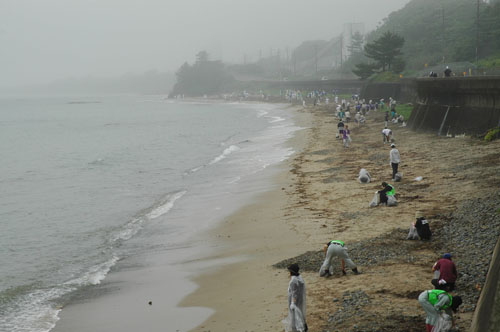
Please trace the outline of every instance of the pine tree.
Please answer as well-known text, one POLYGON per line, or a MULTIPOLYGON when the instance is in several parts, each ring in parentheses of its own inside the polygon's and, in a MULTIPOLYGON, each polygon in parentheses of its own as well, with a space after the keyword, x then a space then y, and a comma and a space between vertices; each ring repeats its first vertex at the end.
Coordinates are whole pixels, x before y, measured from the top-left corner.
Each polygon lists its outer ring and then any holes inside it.
POLYGON ((360 64, 356 64, 354 69, 352 69, 352 71, 355 75, 359 76, 361 80, 364 80, 368 78, 375 73, 375 70, 379 68, 378 64, 368 63, 358 63, 360 64))
POLYGON ((402 37, 389 31, 384 33, 381 37, 375 40, 371 43, 366 44, 364 48, 365 54, 367 57, 372 59, 376 61, 382 69, 382 71, 390 70, 393 63, 396 58, 402 55, 401 49, 403 46, 405 41, 403 37, 402 37))

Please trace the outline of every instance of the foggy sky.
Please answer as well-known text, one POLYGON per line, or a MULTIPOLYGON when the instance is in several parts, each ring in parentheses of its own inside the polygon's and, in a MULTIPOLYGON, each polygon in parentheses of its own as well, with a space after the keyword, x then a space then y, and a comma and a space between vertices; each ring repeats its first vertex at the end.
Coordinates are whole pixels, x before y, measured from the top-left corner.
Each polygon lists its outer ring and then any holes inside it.
POLYGON ((318 39, 330 39, 341 32, 344 22, 364 22, 368 32, 392 11, 402 8, 410 0, 0 0, 0 86, 11 86, 37 84, 70 77, 108 77, 131 73, 141 73, 148 70, 175 71, 184 61, 193 62, 195 54, 200 50, 207 50, 212 58, 230 62, 242 62, 245 53, 248 61, 257 60, 260 49, 264 57, 280 48, 283 55, 287 46, 291 50, 305 40, 318 39))

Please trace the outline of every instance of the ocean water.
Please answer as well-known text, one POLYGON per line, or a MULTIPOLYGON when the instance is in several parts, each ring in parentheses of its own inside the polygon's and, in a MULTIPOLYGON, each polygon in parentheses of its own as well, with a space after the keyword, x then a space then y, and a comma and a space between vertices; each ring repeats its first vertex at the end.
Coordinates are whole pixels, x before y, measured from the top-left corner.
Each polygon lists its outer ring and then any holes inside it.
POLYGON ((125 258, 182 247, 190 236, 211 226, 257 192, 266 188, 254 182, 261 172, 285 159, 294 152, 284 144, 297 128, 292 121, 293 112, 279 105, 226 103, 172 102, 158 96, 63 97, 0 97, 0 148, 2 159, 0 166, 0 302, 0 331, 42 332, 51 330, 57 321, 60 307, 71 301, 73 295, 100 283, 119 261, 125 258))

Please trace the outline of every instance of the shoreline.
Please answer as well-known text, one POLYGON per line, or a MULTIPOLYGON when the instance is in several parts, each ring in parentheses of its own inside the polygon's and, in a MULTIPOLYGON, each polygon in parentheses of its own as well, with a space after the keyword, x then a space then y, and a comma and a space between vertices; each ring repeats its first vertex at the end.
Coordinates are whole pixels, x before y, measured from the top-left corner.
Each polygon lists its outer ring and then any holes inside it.
MULTIPOLYGON (((436 236, 442 236, 442 230, 447 228, 451 213, 469 199, 482 196, 473 188, 479 184, 484 191, 493 193, 498 177, 499 164, 487 165, 482 175, 468 166, 486 159, 500 160, 497 152, 500 146, 498 141, 486 145, 469 138, 439 138, 432 134, 415 132, 399 127, 393 127, 397 144, 402 156, 403 181, 395 184, 399 202, 397 207, 368 208, 368 204, 381 182, 390 178, 390 168, 387 164, 389 148, 381 143, 379 131, 383 124, 383 112, 372 112, 365 127, 353 129, 353 143, 349 149, 344 149, 339 141, 335 139, 336 123, 332 105, 305 109, 311 116, 312 126, 301 134, 303 149, 283 165, 283 172, 276 179, 282 188, 263 195, 259 201, 242 209, 228 218, 210 233, 211 238, 223 233, 220 257, 235 255, 251 257, 246 261, 228 265, 204 273, 193 280, 201 287, 181 302, 182 306, 202 305, 214 309, 215 313, 202 324, 190 331, 283 331, 281 321, 286 315, 286 291, 288 275, 284 266, 305 256, 303 275, 308 289, 308 323, 310 330, 319 331, 335 329, 342 331, 362 331, 363 319, 374 327, 368 331, 398 331, 402 328, 420 331, 425 318, 416 298, 421 290, 432 289, 430 268, 442 251, 459 250, 452 237, 448 242, 436 241, 429 247, 419 241, 405 241, 410 223, 414 221, 415 211, 423 211, 430 221, 436 236), (338 274, 329 279, 319 278, 317 271, 322 259, 320 251, 322 245, 334 237, 342 239, 360 261, 361 275, 342 277, 338 274), (362 186, 356 181, 358 170, 363 167, 368 168, 372 175, 372 183, 362 186), (389 244, 393 246, 387 256, 383 248, 389 244), (290 257, 277 269, 272 266, 290 257), (418 176, 424 176, 424 181, 413 181, 418 176), (367 313, 356 318, 357 310, 367 313), (372 250, 375 256, 375 262, 370 262, 372 250), (342 307, 345 314, 339 316, 338 312, 342 307), (384 316, 389 323, 383 326, 384 316), (351 306, 359 309, 349 312, 351 306), (433 163, 439 157, 440 164, 433 163), (405 249, 398 253, 399 246, 405 249), (402 253, 405 259, 397 258, 402 253), (307 262, 315 262, 308 267, 307 262)), ((462 328, 469 328, 475 303, 466 303, 459 315, 458 325, 462 328)), ((479 294, 469 282, 456 289, 474 297, 479 294)), ((460 265, 468 267, 466 257, 457 257, 459 273, 468 273, 460 270, 460 265)))
MULTIPOLYGON (((283 292, 283 283, 288 283, 288 274, 272 268, 272 264, 284 256, 297 255, 307 248, 306 237, 288 226, 282 217, 289 200, 287 192, 293 185, 289 176, 292 157, 277 166, 278 172, 272 180, 274 189, 259 195, 255 202, 245 206, 226 218, 218 225, 206 234, 212 241, 218 242, 220 247, 211 258, 217 259, 235 257, 246 257, 245 260, 216 267, 192 280, 200 287, 185 298, 179 305, 184 308, 202 305, 211 308, 215 311, 206 321, 190 331, 255 331, 274 331, 282 329, 281 320, 274 321, 274 313, 283 309, 282 303, 286 302, 286 292, 283 292)), ((304 129, 297 131, 289 143, 296 151, 294 155, 301 153, 305 139, 310 129, 311 117, 308 112, 300 111, 296 124, 304 129)))
MULTIPOLYGON (((86 331, 94 331, 109 328, 122 331, 135 331, 145 327, 150 331, 163 331, 166 326, 181 331, 187 331, 206 319, 214 310, 196 305, 186 308, 177 306, 183 298, 195 290, 198 286, 190 280, 192 276, 216 266, 224 267, 228 264, 246 260, 245 256, 218 257, 214 254, 222 242, 219 235, 214 242, 205 234, 224 221, 218 218, 214 225, 202 229, 184 239, 184 245, 167 252, 156 252, 128 257, 120 261, 102 283, 80 292, 65 306, 59 316, 59 320, 52 330, 53 332, 72 330, 81 332, 86 331), (125 317, 134 317, 133 322, 125 317), (151 301, 152 305, 147 304, 151 301)), ((252 182, 237 190, 244 199, 236 207, 228 206, 230 211, 246 206, 259 198, 262 192, 267 192, 276 186, 275 182, 267 180, 281 172, 282 161, 269 167, 257 176, 252 182)), ((297 109, 288 105, 276 105, 281 111, 289 109, 293 113, 292 117, 297 116, 297 109)), ((288 140, 283 143, 283 149, 289 150, 288 140)), ((214 210, 221 210, 219 206, 214 210)))

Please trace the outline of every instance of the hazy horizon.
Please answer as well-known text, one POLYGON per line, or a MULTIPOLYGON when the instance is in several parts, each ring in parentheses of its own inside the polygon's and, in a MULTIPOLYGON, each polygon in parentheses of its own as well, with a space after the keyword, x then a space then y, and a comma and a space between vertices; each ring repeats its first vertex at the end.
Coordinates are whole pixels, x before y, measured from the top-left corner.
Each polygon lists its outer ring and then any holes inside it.
POLYGON ((60 0, 37 1, 33 0, 0 0, 0 73, 0 87, 6 87, 43 84, 63 79, 89 77, 104 78, 117 77, 130 73, 136 74, 154 70, 162 72, 174 72, 184 61, 193 62, 195 54, 201 50, 206 50, 212 58, 233 63, 242 63, 245 56, 248 61, 255 61, 259 55, 266 56, 279 48, 283 52, 287 47, 290 51, 306 40, 323 39, 328 40, 341 33, 344 23, 363 22, 367 32, 374 29, 378 23, 391 12, 401 8, 410 0, 312 0, 308 2, 293 0, 249 1, 212 0, 208 1, 156 0, 133 1, 129 0, 73 0, 70 5, 68 1, 60 0))

